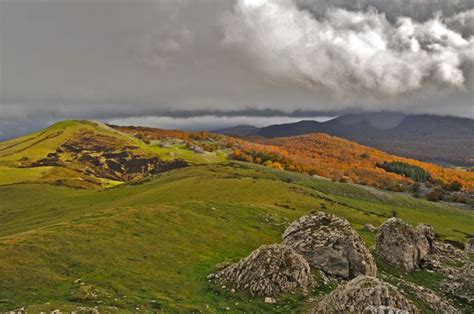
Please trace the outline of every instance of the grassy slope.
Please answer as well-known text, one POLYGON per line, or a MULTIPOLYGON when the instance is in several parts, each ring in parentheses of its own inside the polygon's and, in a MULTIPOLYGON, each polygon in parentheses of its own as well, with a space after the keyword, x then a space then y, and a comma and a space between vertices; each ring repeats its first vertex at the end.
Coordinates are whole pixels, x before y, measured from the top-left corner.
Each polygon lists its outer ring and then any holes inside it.
POLYGON ((53 182, 59 178, 63 180, 66 185, 93 188, 108 187, 120 184, 123 182, 89 176, 76 170, 82 166, 71 164, 67 167, 42 167, 18 168, 21 160, 27 158, 31 161, 36 161, 46 157, 50 153, 54 153, 59 146, 65 143, 70 139, 77 138, 82 132, 90 132, 98 136, 113 139, 115 144, 119 144, 123 147, 130 146, 136 147, 132 151, 145 156, 157 156, 164 160, 182 159, 194 164, 217 162, 223 161, 227 156, 223 151, 217 151, 213 153, 199 154, 181 147, 160 148, 156 145, 148 145, 128 134, 117 131, 102 124, 89 121, 66 120, 55 124, 43 130, 15 139, 0 143, 0 185, 30 182, 53 182), (86 181, 95 182, 94 184, 90 184, 86 181))
MULTIPOLYGON (((72 309, 78 304, 96 304, 80 293, 81 286, 73 282, 79 278, 96 289, 102 301, 101 306, 115 306, 124 310, 160 308, 187 310, 195 309, 221 312, 225 307, 250 312, 270 310, 270 306, 259 300, 251 300, 237 294, 217 294, 207 283, 206 276, 217 263, 236 259, 245 255, 262 244, 278 242, 286 223, 314 209, 335 213, 349 219, 359 231, 364 223, 379 224, 389 217, 392 209, 397 209, 399 216, 411 223, 425 222, 433 224, 441 237, 464 242, 465 234, 473 234, 474 213, 415 199, 404 195, 377 191, 350 185, 315 179, 307 176, 240 163, 195 166, 164 173, 150 181, 139 185, 127 185, 101 191, 79 190, 41 184, 25 184, 0 187, 0 311, 33 304, 32 310, 72 309)), ((297 310, 302 304, 291 299, 286 303, 279 303, 279 311, 297 310)), ((361 233, 370 245, 373 241, 373 234, 361 233)))
POLYGON ((55 151, 56 147, 63 143, 67 140, 74 137, 75 133, 81 130, 89 130, 109 134, 109 132, 105 130, 101 131, 97 124, 89 121, 80 121, 68 120, 56 123, 45 129, 22 137, 0 143, 0 165, 6 165, 10 166, 15 164, 20 159, 26 157, 33 159, 38 159, 46 157, 47 154, 55 151))

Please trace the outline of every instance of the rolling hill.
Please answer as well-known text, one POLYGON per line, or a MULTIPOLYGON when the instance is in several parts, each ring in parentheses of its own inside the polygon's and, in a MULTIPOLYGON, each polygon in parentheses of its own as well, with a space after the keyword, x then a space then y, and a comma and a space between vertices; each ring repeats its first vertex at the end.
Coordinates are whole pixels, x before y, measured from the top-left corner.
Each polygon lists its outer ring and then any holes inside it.
POLYGON ((44 130, 16 139, 0 143, 0 184, 9 184, 28 181, 37 182, 46 182, 84 188, 101 188, 139 180, 158 173, 185 166, 189 163, 207 162, 217 158, 215 154, 201 155, 175 146, 175 154, 172 155, 156 146, 149 145, 125 133, 119 132, 103 124, 89 121, 64 121, 55 124, 44 130), (184 155, 179 154, 184 151, 184 155))
MULTIPOLYGON (((314 134, 284 138, 276 138, 269 140, 264 140, 257 138, 239 139, 206 132, 196 132, 170 131, 152 128, 138 127, 125 127, 111 126, 119 131, 127 133, 147 143, 159 142, 167 138, 174 137, 186 142, 187 146, 202 147, 206 150, 212 151, 216 149, 227 150, 229 155, 227 158, 262 164, 272 167, 317 175, 338 181, 350 182, 399 191, 408 190, 415 180, 406 176, 385 170, 377 165, 386 162, 402 162, 408 165, 420 168, 427 172, 433 180, 429 180, 429 191, 437 187, 443 188, 452 183, 460 184, 462 190, 474 192, 474 173, 461 170, 449 169, 415 160, 395 156, 343 139, 322 134, 314 134)), ((470 195, 454 195, 455 198, 469 203, 470 195)))
POLYGON ((323 134, 314 134, 292 137, 265 140, 257 139, 244 140, 205 132, 188 132, 141 127, 108 126, 100 123, 85 121, 62 121, 46 129, 14 140, 0 143, 0 184, 10 184, 18 182, 45 182, 82 188, 94 188, 99 189, 129 182, 136 182, 165 171, 191 165, 225 161, 231 159, 241 160, 283 169, 317 175, 334 180, 368 185, 385 189, 406 190, 414 183, 413 179, 405 175, 388 171, 377 165, 397 161, 420 168, 427 172, 432 179, 429 184, 442 187, 453 182, 460 182, 462 190, 474 191, 474 174, 467 171, 448 169, 410 159, 395 156, 352 142, 323 134))
MULTIPOLYGON (((426 222, 434 225, 440 239, 464 242, 465 238, 472 235, 473 212, 420 200, 404 195, 367 189, 245 163, 199 165, 182 168, 159 174, 147 182, 136 185, 127 184, 101 191, 72 189, 68 187, 44 184, 17 184, 0 187, 0 312, 25 307, 29 312, 52 311, 58 309, 65 311, 97 307, 101 312, 132 311, 189 311, 222 312, 228 308, 237 312, 286 312, 303 310, 306 305, 304 298, 291 295, 280 299, 277 307, 238 293, 226 294, 216 290, 208 282, 206 277, 219 262, 236 260, 261 245, 279 241, 281 233, 289 222, 315 209, 321 210, 348 218, 370 246, 374 240, 374 234, 364 231, 361 227, 368 222, 377 226, 391 216, 395 207, 399 216, 411 223, 426 222)), ((424 271, 408 276, 379 264, 379 273, 405 277, 422 286, 428 281, 435 286, 445 277, 424 271)), ((329 287, 319 287, 307 297, 316 296, 329 287)))
POLYGON ((221 134, 232 134, 240 136, 258 136, 266 138, 287 137, 313 133, 324 133, 348 139, 393 154, 425 161, 464 166, 474 166, 474 120, 466 118, 448 117, 429 115, 409 115, 384 112, 380 113, 356 114, 345 115, 325 122, 309 121, 269 126, 255 129, 250 133, 242 134, 231 128, 216 131, 221 134))
MULTIPOLYGON (((323 163, 333 159, 337 167, 344 164, 343 157, 358 158, 352 166, 363 167, 359 163, 379 157, 381 153, 348 141, 323 135, 273 139, 266 143, 258 143, 202 132, 193 133, 137 127, 113 127, 86 121, 64 121, 36 133, 0 144, 0 312, 22 309, 32 313, 58 311, 95 312, 279 312, 283 313, 309 311, 311 300, 334 289, 334 282, 315 287, 305 295, 282 295, 276 304, 267 304, 263 298, 250 298, 247 294, 218 289, 208 281, 207 276, 222 264, 236 261, 261 245, 279 242, 283 231, 290 222, 315 210, 334 214, 347 218, 369 247, 374 246, 375 234, 364 229, 365 224, 380 225, 394 214, 412 224, 423 222, 434 226, 437 239, 462 246, 466 239, 474 236, 474 211, 412 197, 404 193, 395 193, 365 186, 330 181, 320 177, 279 169, 276 163, 261 165, 231 159, 236 150, 251 148, 261 155, 279 153, 289 156, 304 152, 309 155, 323 152, 324 159, 318 162, 319 167, 334 167, 323 163), (146 166, 135 168, 133 160, 140 160, 146 166), (357 155, 368 151, 371 156, 363 158, 357 155)), ((438 291, 446 275, 425 270, 410 274, 392 268, 378 259, 379 278, 397 278, 438 291)), ((429 311, 430 305, 408 290, 407 295, 420 309, 429 311)), ((471 312, 473 307, 455 296, 447 296, 462 311, 471 312)), ((401 176, 389 174, 395 178, 407 180, 401 176)), ((391 158, 385 154, 380 160, 391 158)))
POLYGON ((474 191, 474 173, 446 168, 433 164, 391 155, 375 149, 333 136, 321 133, 311 134, 291 137, 277 138, 259 141, 261 143, 278 147, 288 153, 289 158, 293 160, 304 169, 304 172, 312 173, 335 180, 349 180, 353 182, 383 188, 387 188, 399 184, 406 184, 415 181, 405 176, 400 176, 378 166, 385 162, 400 162, 424 169, 435 181, 446 182, 460 181, 468 191, 474 191))

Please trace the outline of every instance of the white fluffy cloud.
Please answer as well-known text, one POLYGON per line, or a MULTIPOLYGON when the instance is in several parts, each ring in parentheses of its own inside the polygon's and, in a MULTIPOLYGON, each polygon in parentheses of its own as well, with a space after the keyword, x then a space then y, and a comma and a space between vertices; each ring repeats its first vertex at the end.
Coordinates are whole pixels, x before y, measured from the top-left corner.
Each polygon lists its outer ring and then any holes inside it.
POLYGON ((316 14, 300 7, 292 0, 239 0, 235 5, 233 12, 224 19, 226 30, 225 42, 247 50, 264 67, 266 72, 277 78, 295 81, 348 102, 373 100, 378 101, 390 97, 397 97, 436 91, 449 92, 465 88, 466 81, 473 68, 474 54, 474 37, 465 37, 454 30, 464 26, 471 21, 471 12, 448 19, 453 28, 449 28, 440 14, 424 22, 418 22, 408 17, 400 17, 393 23, 388 21, 386 15, 370 8, 365 11, 350 11, 342 8, 328 7, 316 14))

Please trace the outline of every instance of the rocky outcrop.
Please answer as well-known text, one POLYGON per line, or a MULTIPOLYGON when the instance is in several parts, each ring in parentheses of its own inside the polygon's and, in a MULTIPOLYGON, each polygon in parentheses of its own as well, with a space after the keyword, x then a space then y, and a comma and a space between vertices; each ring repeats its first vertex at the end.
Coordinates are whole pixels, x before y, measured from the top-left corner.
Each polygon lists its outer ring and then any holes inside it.
POLYGON ((300 291, 305 291, 312 286, 314 282, 311 274, 310 267, 304 258, 292 249, 284 245, 278 244, 265 245, 252 252, 249 256, 241 260, 237 263, 229 266, 221 270, 215 274, 211 274, 208 278, 215 280, 227 287, 237 290, 248 292, 253 296, 273 297, 282 293, 286 293, 300 291))
POLYGON ((393 286, 383 282, 377 278, 362 275, 338 287, 329 294, 323 297, 318 304, 312 311, 312 313, 344 313, 348 312, 361 313, 414 313, 418 312, 415 306, 406 298, 393 286))
POLYGON ((409 271, 414 271, 420 269, 433 249, 434 233, 430 225, 420 224, 416 229, 406 223, 400 219, 394 218, 389 218, 379 229, 376 239, 375 253, 390 264, 395 267, 409 271))
POLYGON ((283 243, 294 249, 297 252, 304 256, 310 265, 318 268, 329 275, 346 279, 351 279, 360 274, 366 275, 375 276, 376 272, 376 266, 373 258, 362 239, 355 231, 346 219, 329 214, 319 212, 302 217, 291 224, 285 231, 283 235, 283 243))
POLYGON ((397 277, 391 277, 392 282, 394 281, 399 289, 409 292, 422 302, 428 307, 432 310, 437 313, 452 314, 460 313, 460 311, 453 306, 449 301, 434 291, 428 288, 421 286, 419 286, 413 283, 397 277))
POLYGON ((455 273, 458 270, 452 265, 461 265, 468 261, 468 260, 463 251, 459 249, 448 243, 439 241, 433 241, 432 249, 430 253, 427 258, 423 261, 422 267, 426 269, 433 270, 448 275, 455 273))
POLYGON ((454 274, 448 275, 448 279, 442 282, 442 288, 444 291, 452 294, 459 298, 464 300, 470 304, 474 306, 474 263, 468 261, 462 268, 455 271, 454 274))

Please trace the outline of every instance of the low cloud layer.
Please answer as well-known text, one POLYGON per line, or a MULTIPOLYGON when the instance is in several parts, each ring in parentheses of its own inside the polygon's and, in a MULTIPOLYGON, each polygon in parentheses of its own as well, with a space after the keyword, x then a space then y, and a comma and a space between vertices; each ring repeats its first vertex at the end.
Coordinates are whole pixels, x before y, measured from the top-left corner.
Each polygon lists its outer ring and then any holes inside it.
POLYGON ((175 128, 188 127, 190 117, 204 117, 195 125, 204 125, 208 116, 225 117, 309 117, 357 111, 376 111, 385 110, 419 113, 445 114, 474 117, 473 101, 474 97, 474 2, 470 0, 310 0, 136 0, 103 0, 87 1, 63 0, 20 1, 0 1, 0 139, 19 135, 61 119, 74 118, 125 121, 156 121, 158 128, 167 119, 146 117, 169 117, 175 128))

